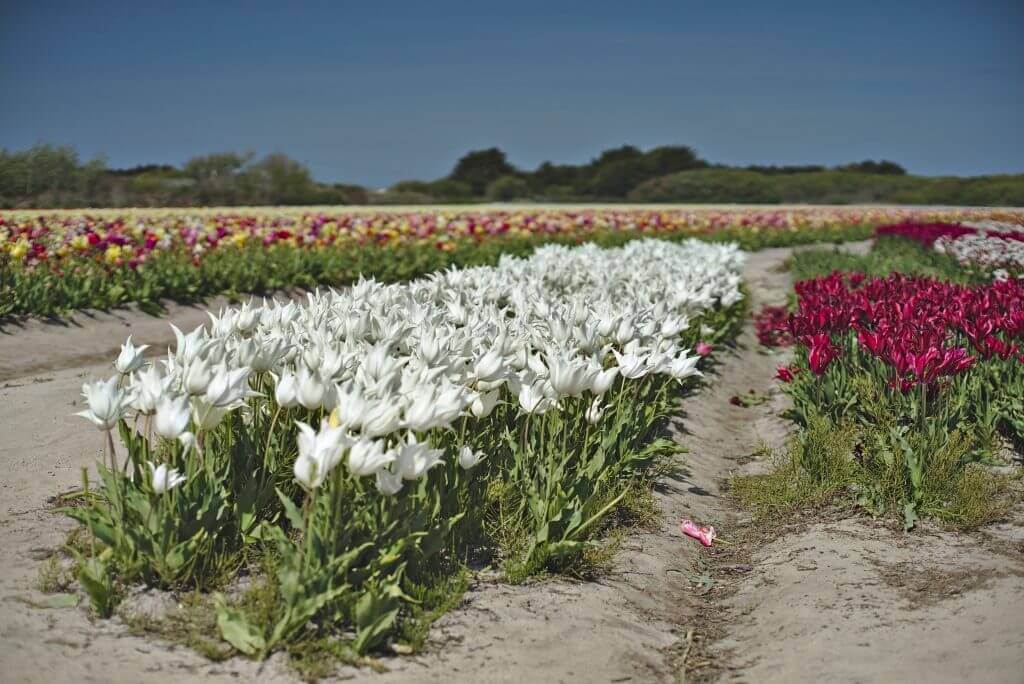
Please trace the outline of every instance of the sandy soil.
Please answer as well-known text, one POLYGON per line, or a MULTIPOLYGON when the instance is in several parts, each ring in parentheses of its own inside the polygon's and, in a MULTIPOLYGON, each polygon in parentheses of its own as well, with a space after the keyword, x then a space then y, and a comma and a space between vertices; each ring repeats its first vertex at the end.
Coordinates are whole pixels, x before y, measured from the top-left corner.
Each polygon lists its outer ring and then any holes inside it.
MULTIPOLYGON (((461 606, 438 621, 424 655, 384 659, 385 674, 344 668, 336 679, 384 682, 666 682, 707 678, 735 681, 937 681, 1024 682, 1024 532, 1018 524, 1022 517, 972 536, 933 532, 905 535, 861 519, 807 524, 766 545, 711 554, 678 533, 681 516, 712 522, 726 539, 747 520, 723 495, 723 481, 733 470, 763 467, 747 458, 761 443, 781 447, 790 429, 776 414, 785 402, 769 378, 785 356, 760 352, 749 326, 734 349, 724 353, 713 384, 684 402, 672 431, 691 452, 682 458, 678 475, 661 483, 656 493, 664 517, 659 529, 630 534, 610 573, 595 582, 553 580, 512 587, 478 577, 461 606), (746 409, 730 405, 728 398, 751 389, 771 396, 769 403, 746 409)), ((15 682, 102 681, 106 682, 233 681, 243 678, 277 683, 296 680, 279 656, 261 665, 238 657, 216 665, 183 648, 132 636, 119 620, 92 621, 84 609, 44 609, 34 585, 42 561, 60 544, 70 524, 49 509, 48 498, 79 483, 80 469, 91 465, 102 447, 99 433, 73 414, 82 380, 109 375, 109 358, 126 335, 160 346, 171 340, 165 321, 125 312, 58 330, 37 322, 0 339, 0 420, 4 436, 0 451, 0 680, 15 682)), ((776 267, 790 252, 780 249, 753 254, 746 271, 756 305, 783 301, 790 282, 776 267)), ((189 326, 202 321, 201 311, 185 307, 171 316, 189 326)))

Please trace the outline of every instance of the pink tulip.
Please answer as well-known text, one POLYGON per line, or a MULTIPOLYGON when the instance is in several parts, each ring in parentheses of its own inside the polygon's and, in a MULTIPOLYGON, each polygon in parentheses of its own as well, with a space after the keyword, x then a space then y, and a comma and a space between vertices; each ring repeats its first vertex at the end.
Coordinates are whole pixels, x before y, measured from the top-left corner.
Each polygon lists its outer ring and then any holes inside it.
POLYGON ((684 535, 697 540, 705 547, 711 547, 716 536, 716 532, 714 526, 700 526, 688 519, 683 519, 680 524, 680 529, 684 535))

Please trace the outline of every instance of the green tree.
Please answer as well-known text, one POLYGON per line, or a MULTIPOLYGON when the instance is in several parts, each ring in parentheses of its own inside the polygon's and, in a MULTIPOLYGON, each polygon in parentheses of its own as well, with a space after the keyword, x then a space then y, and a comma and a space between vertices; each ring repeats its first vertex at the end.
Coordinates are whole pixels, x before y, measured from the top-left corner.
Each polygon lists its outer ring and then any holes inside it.
POLYGON ((472 151, 460 158, 448 179, 463 182, 469 185, 474 195, 482 195, 487 187, 494 181, 503 176, 518 174, 518 170, 507 161, 505 153, 494 147, 483 150, 472 151))
POLYGON ((708 163, 699 157, 693 149, 687 146, 662 146, 653 149, 644 154, 645 166, 650 178, 688 170, 707 167, 708 163))
POLYGON ((508 175, 495 179, 492 183, 488 185, 486 193, 489 199, 497 201, 509 201, 528 197, 530 190, 528 185, 524 179, 514 175, 508 175))

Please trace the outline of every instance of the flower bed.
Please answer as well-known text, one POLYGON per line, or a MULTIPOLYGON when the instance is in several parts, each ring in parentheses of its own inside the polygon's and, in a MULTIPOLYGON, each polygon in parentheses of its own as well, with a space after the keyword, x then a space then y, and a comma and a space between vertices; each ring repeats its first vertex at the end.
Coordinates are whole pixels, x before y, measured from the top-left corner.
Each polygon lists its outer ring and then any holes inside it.
POLYGON ((978 210, 933 211, 873 208, 817 208, 718 210, 668 209, 528 209, 512 210, 321 211, 304 209, 236 210, 117 210, 50 212, 19 212, 0 214, 0 316, 57 314, 83 307, 106 308, 132 302, 154 304, 162 298, 189 300, 216 293, 264 292, 285 287, 349 283, 361 274, 389 281, 409 279, 443 267, 495 263, 499 252, 522 254, 542 243, 593 241, 612 247, 634 237, 653 236, 676 239, 694 236, 714 241, 737 241, 745 248, 865 238, 876 225, 904 220, 959 221, 1018 217, 1013 212, 978 210))
POLYGON ((738 317, 741 252, 734 246, 644 240, 618 248, 544 246, 529 258, 503 257, 497 266, 451 270, 401 285, 362 280, 347 290, 310 294, 306 303, 228 309, 191 334, 177 331, 177 344, 160 364, 148 363, 129 340, 116 364, 118 375, 82 388, 88 407, 81 413, 105 434, 108 462, 99 466, 102 489, 85 488, 82 505, 67 510, 88 529, 96 543, 79 557, 78 578, 100 614, 110 614, 122 584, 139 582, 172 589, 224 587, 253 554, 264 559, 262 607, 227 593, 214 597, 221 636, 237 650, 256 656, 324 635, 343 635, 350 650, 360 654, 392 640, 415 609, 413 594, 453 573, 470 555, 491 554, 511 577, 570 566, 595 546, 598 532, 647 470, 676 448, 655 436, 678 388, 695 382, 701 356, 689 349, 727 337, 738 317))
MULTIPOLYGON (((968 477, 980 477, 966 466, 999 452, 1002 438, 1020 441, 1024 436, 1024 368, 1019 341, 1024 337, 1024 281, 1014 280, 971 286, 900 274, 870 279, 859 273, 836 273, 796 284, 797 306, 786 327, 799 346, 797 363, 779 369, 778 376, 794 399, 794 416, 805 429, 821 429, 822 421, 846 435, 849 450, 838 465, 854 483, 859 502, 871 511, 901 510, 909 528, 922 513, 954 520, 968 516, 948 488, 968 477)), ((823 477, 823 464, 808 457, 805 469, 823 477)))

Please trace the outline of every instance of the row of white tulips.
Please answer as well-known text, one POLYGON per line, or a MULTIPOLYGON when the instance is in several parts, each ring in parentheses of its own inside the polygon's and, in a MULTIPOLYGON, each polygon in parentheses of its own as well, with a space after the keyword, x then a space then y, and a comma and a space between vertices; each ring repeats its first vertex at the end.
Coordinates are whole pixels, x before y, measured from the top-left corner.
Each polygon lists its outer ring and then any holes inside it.
MULTIPOLYGON (((543 247, 531 258, 504 258, 498 266, 449 271, 407 284, 385 285, 366 280, 349 289, 311 294, 304 305, 274 303, 230 309, 211 317, 211 324, 186 334, 175 328, 177 344, 159 364, 147 363, 129 338, 115 364, 119 375, 82 387, 88 408, 80 414, 106 432, 131 415, 146 418, 145 429, 192 447, 202 433, 215 428, 229 411, 252 408, 246 399, 258 397, 250 378, 270 372, 277 407, 298 407, 330 414, 317 430, 302 424, 294 476, 304 487, 315 488, 344 458, 354 475, 375 477, 380 490, 391 495, 438 463, 442 455, 417 441, 415 433, 451 425, 466 412, 485 418, 499 401, 499 388, 507 385, 526 415, 556 409, 563 398, 592 393, 591 417, 601 414, 601 399, 617 375, 634 380, 652 373, 683 379, 697 373, 697 355, 676 341, 691 319, 714 304, 729 306, 741 299, 738 271, 743 256, 735 247, 692 242, 676 244, 650 240, 630 243, 621 249, 543 247)), ((156 485, 162 490, 181 482, 179 474, 161 472, 156 485)), ((472 467, 483 454, 458 454, 464 468, 472 467)))
POLYGON ((241 545, 276 545, 281 613, 274 625, 257 625, 224 603, 220 625, 226 639, 244 652, 266 654, 276 645, 299 637, 310 624, 353 626, 358 652, 374 646, 392 630, 406 585, 441 547, 454 554, 494 507, 502 525, 529 531, 523 557, 533 563, 580 551, 594 525, 623 497, 623 481, 647 463, 642 444, 669 404, 670 388, 699 375, 696 341, 722 339, 739 300, 742 254, 735 246, 643 240, 617 248, 547 246, 527 258, 504 257, 497 266, 452 270, 393 286, 365 280, 343 290, 311 293, 302 304, 274 302, 226 309, 189 334, 176 329, 177 344, 158 363, 145 360, 146 348, 126 342, 115 364, 117 375, 82 387, 88 408, 80 413, 106 434, 109 463, 99 468, 104 487, 71 512, 109 549, 90 562, 84 583, 99 608, 114 575, 169 586, 205 586, 211 573, 232 565, 241 545))

